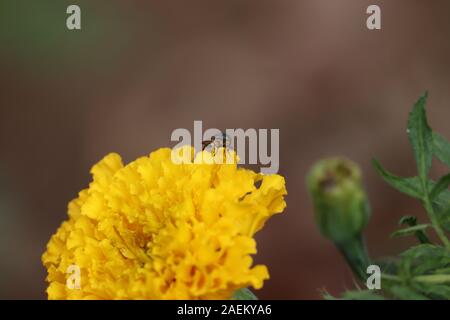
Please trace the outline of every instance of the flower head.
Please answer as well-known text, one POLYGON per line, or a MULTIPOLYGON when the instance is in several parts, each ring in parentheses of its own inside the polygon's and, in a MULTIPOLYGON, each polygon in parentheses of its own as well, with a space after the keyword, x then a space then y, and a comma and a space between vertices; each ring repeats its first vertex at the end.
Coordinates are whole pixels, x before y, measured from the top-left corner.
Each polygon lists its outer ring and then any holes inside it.
MULTIPOLYGON (((42 258, 44 264, 48 271, 47 280, 49 284, 47 291, 49 299, 203 299, 230 298, 235 290, 249 286, 261 288, 264 280, 269 278, 267 268, 263 265, 254 266, 251 255, 256 253, 256 244, 253 236, 271 215, 282 212, 285 207, 284 196, 286 192, 284 178, 278 175, 263 175, 238 167, 235 162, 227 164, 206 163, 197 159, 211 159, 211 154, 206 151, 197 154, 192 164, 176 164, 171 159, 171 149, 163 148, 124 166, 119 155, 111 153, 92 168, 93 179, 88 188, 80 192, 78 198, 69 203, 68 210, 69 217, 52 237, 42 258), (80 268, 81 285, 79 289, 70 289, 66 284, 67 270, 72 264, 80 268)), ((184 147, 181 153, 194 155, 192 148, 184 147)))
POLYGON ((307 180, 308 188, 312 198, 313 202, 316 220, 322 234, 333 242, 343 254, 355 273, 360 279, 364 280, 368 277, 366 271, 369 264, 370 266, 370 259, 365 245, 363 240, 362 233, 369 220, 370 212, 368 199, 362 183, 362 174, 358 165, 348 159, 340 158, 330 158, 319 161, 314 165, 309 174, 307 180))
POLYGON ((335 242, 340 243, 344 242, 359 236, 367 224, 369 219, 370 211, 367 197, 362 184, 362 176, 361 171, 357 164, 349 160, 342 158, 329 158, 318 162, 314 165, 309 174, 307 180, 308 188, 312 197, 314 206, 317 223, 321 231, 326 237, 335 242))

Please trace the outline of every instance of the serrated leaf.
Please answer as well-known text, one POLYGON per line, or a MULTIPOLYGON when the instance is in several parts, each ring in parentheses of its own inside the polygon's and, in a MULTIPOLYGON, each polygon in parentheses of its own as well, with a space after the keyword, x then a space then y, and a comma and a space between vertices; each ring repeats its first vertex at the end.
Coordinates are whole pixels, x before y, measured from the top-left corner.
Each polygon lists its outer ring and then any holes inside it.
MULTIPOLYGON (((389 185, 401 192, 414 198, 422 200, 423 198, 421 183, 418 177, 405 178, 394 175, 383 168, 381 164, 377 160, 373 160, 373 165, 375 169, 389 185)), ((435 211, 440 225, 450 233, 450 190, 443 190, 432 199, 435 211)), ((428 184, 428 189, 432 190, 436 187, 437 183, 429 179, 428 184)), ((423 243, 428 243, 424 237, 423 239, 418 239, 423 243)))
POLYGON ((450 167, 450 142, 449 142, 443 137, 437 133, 433 132, 433 152, 438 159, 443 163, 450 167))
POLYGON ((399 221, 399 225, 402 225, 406 224, 410 226, 418 225, 417 224, 417 218, 414 216, 402 216, 399 221))
MULTIPOLYGON (((423 196, 422 190, 421 183, 418 177, 408 177, 406 178, 397 176, 387 171, 375 158, 372 162, 375 169, 389 185, 401 192, 412 197, 417 199, 422 200, 423 196)), ((444 189, 436 194, 432 201, 439 206, 445 210, 450 209, 450 190, 446 190, 444 189)), ((436 187, 438 183, 428 179, 428 189, 432 190, 436 187)), ((441 190, 442 186, 439 187, 441 190)))
POLYGON ((443 268, 447 266, 448 266, 448 264, 443 257, 432 255, 427 255, 415 260, 411 263, 411 273, 415 276, 429 275, 431 273, 435 273, 436 268, 443 268))
POLYGON ((436 274, 449 274, 450 276, 450 266, 446 268, 443 268, 437 269, 433 271, 436 274))
MULTIPOLYGON (((433 200, 433 204, 434 203, 446 208, 450 208, 450 190, 444 190, 438 194, 433 200)), ((429 189, 431 190, 436 186, 436 182, 429 180, 429 189)))
POLYGON ((392 295, 393 295, 397 298, 403 300, 429 300, 429 298, 417 291, 405 286, 394 286, 389 289, 392 295))
POLYGON ((442 269, 450 267, 450 255, 447 249, 439 246, 428 244, 424 244, 412 247, 400 254, 401 259, 399 265, 400 275, 407 280, 415 276, 427 275, 432 274, 438 269, 442 269))
POLYGON ((420 225, 416 225, 402 229, 398 230, 394 232, 390 235, 392 238, 412 235, 419 231, 422 231, 429 227, 429 225, 427 224, 418 224, 420 225))
POLYGON ((450 173, 440 178, 438 182, 435 185, 430 193, 430 199, 432 200, 438 196, 439 194, 445 190, 448 190, 448 187, 450 183, 450 173))
POLYGON ((418 177, 414 177, 406 178, 400 177, 393 174, 384 169, 382 165, 375 159, 372 162, 375 169, 389 185, 401 192, 406 194, 414 198, 419 199, 423 199, 423 193, 421 187, 420 181, 419 181, 418 177))
MULTIPOLYGON (((412 227, 417 225, 417 218, 414 216, 403 216, 399 221, 399 225, 403 225, 406 224, 412 227)), ((424 244, 426 243, 430 243, 430 241, 427 236, 424 230, 419 230, 413 233, 415 234, 415 235, 419 241, 419 242, 424 244)), ((395 237, 395 235, 391 235, 391 237, 395 237)))
POLYGON ((405 251, 399 256, 404 257, 409 257, 415 259, 416 259, 423 256, 428 255, 447 256, 450 260, 450 256, 448 252, 445 248, 435 245, 427 244, 423 244, 421 245, 413 246, 405 251))
POLYGON ((258 298, 247 288, 243 288, 238 290, 233 294, 233 300, 258 300, 258 298))
POLYGON ((437 218, 440 226, 446 230, 446 231, 450 232, 450 190, 445 190, 438 195, 437 195, 433 201, 433 207, 436 213, 437 218))
MULTIPOLYGON (((421 190, 421 184, 418 177, 406 178, 399 177, 392 174, 386 170, 374 159, 373 164, 375 168, 387 183, 396 189, 414 198, 421 200, 421 196, 419 197, 421 190)), ((433 205, 440 224, 444 229, 450 232, 450 190, 443 190, 432 199, 433 205)), ((436 187, 437 183, 429 179, 428 184, 428 189, 432 190, 436 187)))
POLYGON ((443 228, 448 232, 450 232, 450 209, 449 209, 446 211, 438 212, 437 219, 438 217, 438 221, 442 228, 443 228))
POLYGON ((413 146, 414 154, 417 165, 419 176, 423 183, 423 187, 426 187, 427 176, 431 167, 433 151, 433 140, 432 131, 428 124, 427 120, 425 107, 427 98, 427 93, 420 98, 414 106, 412 111, 410 113, 408 121, 408 135, 410 142, 413 146))
POLYGON ((447 299, 445 300, 450 300, 450 286, 447 285, 437 284, 415 283, 412 283, 413 287, 422 293, 428 296, 432 299, 440 300, 447 299))

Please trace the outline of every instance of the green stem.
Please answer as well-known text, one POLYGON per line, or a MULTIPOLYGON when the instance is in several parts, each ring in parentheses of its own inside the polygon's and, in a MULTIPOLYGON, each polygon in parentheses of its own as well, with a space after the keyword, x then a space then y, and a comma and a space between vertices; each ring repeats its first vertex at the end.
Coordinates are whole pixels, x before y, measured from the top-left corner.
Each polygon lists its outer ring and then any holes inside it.
MULTIPOLYGON (((446 274, 434 274, 430 275, 423 275, 414 277, 410 280, 413 281, 425 283, 430 283, 437 284, 450 283, 450 275, 446 274)), ((389 281, 398 282, 402 282, 403 280, 399 277, 395 275, 387 274, 381 274, 381 278, 389 281)))
POLYGON ((366 281, 368 277, 367 272, 367 268, 370 264, 370 259, 365 244, 361 235, 360 235, 355 238, 341 243, 336 243, 338 248, 345 258, 355 275, 362 281, 366 281))
POLYGON ((436 233, 440 239, 447 249, 450 249, 450 242, 444 232, 439 223, 435 213, 431 202, 429 197, 428 190, 425 190, 424 206, 429 216, 431 222, 436 233))
POLYGON ((381 274, 381 278, 386 280, 400 282, 401 280, 398 276, 394 275, 386 274, 381 274))
POLYGON ((446 274, 434 274, 432 275, 427 275, 417 276, 412 279, 415 281, 428 283, 439 284, 446 283, 450 283, 450 275, 446 274))

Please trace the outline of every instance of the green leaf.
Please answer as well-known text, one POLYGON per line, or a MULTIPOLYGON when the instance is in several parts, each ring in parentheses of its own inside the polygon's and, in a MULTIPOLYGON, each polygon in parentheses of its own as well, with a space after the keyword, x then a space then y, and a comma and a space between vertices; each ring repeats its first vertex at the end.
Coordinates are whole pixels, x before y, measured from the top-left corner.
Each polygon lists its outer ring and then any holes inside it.
POLYGON ((429 255, 439 255, 439 256, 447 252, 445 249, 439 246, 428 244, 422 244, 424 245, 420 245, 414 246, 406 250, 402 253, 401 252, 400 256, 405 258, 406 257, 414 259, 417 259, 424 256, 429 255))
MULTIPOLYGON (((417 225, 417 218, 414 216, 403 216, 399 221, 399 225, 403 225, 406 224, 410 226, 411 227, 413 227, 417 225)), ((416 236, 420 243, 430 243, 430 241, 427 236, 424 230, 416 230, 418 231, 414 232, 415 236, 416 236)), ((397 235, 391 234, 391 237, 395 237, 397 235)))
MULTIPOLYGON (((377 160, 373 160, 373 165, 376 170, 383 178, 387 183, 396 189, 416 199, 422 200, 422 191, 421 183, 418 177, 404 178, 396 176, 385 170, 377 160)), ((436 212, 440 225, 445 229, 450 232, 450 190, 445 190, 444 190, 435 195, 432 201, 435 207, 436 212)), ((428 182, 428 189, 433 190, 438 183, 430 180, 428 182)))
POLYGON ((397 190, 410 196, 417 199, 423 199, 423 194, 420 182, 418 177, 405 178, 394 175, 383 168, 383 167, 375 158, 372 162, 375 169, 383 178, 387 183, 397 190))
POLYGON ((420 224, 418 225, 417 225, 405 228, 394 232, 390 235, 392 238, 404 236, 408 236, 414 234, 416 234, 416 232, 422 231, 429 227, 429 225, 427 224, 420 224))
POLYGON ((414 226, 417 225, 417 218, 414 216, 403 216, 399 221, 399 225, 403 225, 406 224, 410 226, 414 226))
POLYGON ((322 291, 321 293, 324 299, 327 300, 339 300, 339 299, 335 297, 328 292, 326 291, 322 291))
POLYGON ((418 276, 414 278, 414 280, 419 282, 426 283, 437 284, 441 284, 450 283, 450 274, 436 274, 428 275, 429 274, 426 275, 418 276))
MULTIPOLYGON (((445 189, 442 191, 434 197, 433 202, 434 204, 438 205, 446 210, 450 208, 450 190, 445 189)), ((432 190, 434 189, 437 183, 431 180, 429 180, 429 189, 432 190)))
POLYGON ((450 300, 450 286, 446 285, 439 284, 417 283, 412 283, 413 287, 430 297, 431 299, 442 300, 450 300))
POLYGON ((432 200, 438 196, 439 194, 445 190, 447 190, 450 183, 450 173, 440 178, 439 180, 434 186, 430 194, 430 199, 432 200))
POLYGON ((394 286, 389 289, 389 291, 397 298, 403 300, 429 300, 429 298, 422 294, 418 292, 417 291, 405 286, 394 286))
MULTIPOLYGON (((422 182, 422 188, 428 188, 426 183, 428 174, 431 167, 433 151, 433 140, 432 131, 428 124, 427 120, 425 107, 427 98, 427 93, 420 98, 414 106, 412 111, 410 113, 408 123, 408 130, 407 130, 410 142, 412 144, 417 165, 419 176, 422 182)), ((425 192, 427 190, 421 190, 425 192)))
POLYGON ((437 274, 449 274, 450 276, 450 266, 446 268, 441 268, 434 270, 434 273, 437 274))
POLYGON ((384 297, 379 294, 373 292, 373 290, 363 290, 359 291, 348 291, 343 294, 342 298, 345 300, 384 300, 384 297))
POLYGON ((258 300, 258 298, 247 288, 243 288, 238 290, 233 294, 233 300, 258 300))
POLYGON ((398 264, 398 258, 396 257, 381 257, 383 258, 376 259, 373 264, 378 265, 384 274, 397 274, 398 264))
POLYGON ((438 212, 437 218, 438 218, 439 223, 443 229, 444 228, 447 232, 450 232, 450 208, 446 211, 444 211, 438 212))
POLYGON ((443 163, 450 167, 450 142, 449 142, 443 137, 437 133, 433 132, 433 152, 438 159, 443 163))
POLYGON ((444 190, 438 195, 433 199, 433 206, 437 216, 438 221, 440 226, 449 232, 450 232, 450 190, 444 190))
POLYGON ((450 267, 450 256, 449 252, 446 248, 439 246, 428 244, 423 244, 412 247, 400 254, 401 260, 399 264, 400 276, 406 280, 410 280, 414 277, 417 276, 434 274, 436 270, 450 267))

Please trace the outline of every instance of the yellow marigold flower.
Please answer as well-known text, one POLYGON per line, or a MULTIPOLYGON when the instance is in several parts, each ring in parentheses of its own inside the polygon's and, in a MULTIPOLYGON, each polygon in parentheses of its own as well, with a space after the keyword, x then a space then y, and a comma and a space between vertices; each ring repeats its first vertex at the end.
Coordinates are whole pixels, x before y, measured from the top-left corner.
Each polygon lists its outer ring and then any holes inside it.
MULTIPOLYGON (((163 148, 124 166, 119 155, 111 153, 92 168, 93 181, 68 206, 68 218, 51 238, 42 259, 48 271, 47 280, 49 284, 47 291, 49 299, 229 299, 237 289, 249 286, 261 288, 264 280, 269 278, 266 266, 262 265, 253 266, 251 255, 256 253, 256 244, 253 236, 271 215, 282 212, 286 205, 284 199, 286 192, 284 178, 278 175, 263 175, 238 167, 235 160, 230 164, 206 164, 202 159, 214 157, 206 151, 197 154, 193 164, 176 164, 171 159, 171 149, 163 148), (81 287, 77 289, 70 289, 66 284, 68 267, 75 264, 80 270, 81 287)), ((193 155, 193 148, 178 149, 193 155)))

